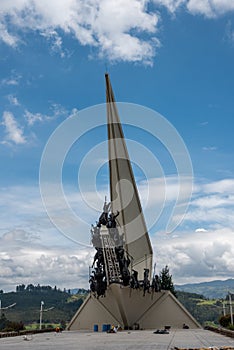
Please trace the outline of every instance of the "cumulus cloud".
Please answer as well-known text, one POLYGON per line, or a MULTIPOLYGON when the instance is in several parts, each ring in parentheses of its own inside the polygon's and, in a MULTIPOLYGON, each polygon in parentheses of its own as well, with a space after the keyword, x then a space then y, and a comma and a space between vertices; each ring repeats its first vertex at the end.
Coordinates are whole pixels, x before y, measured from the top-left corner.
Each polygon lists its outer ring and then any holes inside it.
MULTIPOLYGON (((93 0, 89 0, 85 2, 78 0, 63 1, 53 0, 49 2, 45 0, 37 1, 33 0, 15 1, 4 2, 1 6, 1 15, 0 20, 2 26, 11 28, 12 32, 7 31, 8 35, 8 44, 15 47, 17 40, 13 33, 22 30, 29 30, 38 31, 48 39, 53 41, 53 48, 63 54, 61 37, 58 33, 59 30, 66 34, 70 34, 78 40, 81 45, 90 45, 97 48, 99 55, 107 57, 111 60, 135 61, 143 61, 146 63, 151 63, 155 48, 159 42, 154 37, 158 23, 158 14, 147 11, 149 1, 133 0, 103 0, 99 1, 93 0), (143 39, 142 34, 145 36, 150 35, 147 39, 143 39)), ((5 35, 5 42, 7 42, 6 33, 5 35)))
POLYGON ((26 143, 26 139, 24 135, 23 130, 18 124, 14 116, 11 112, 5 111, 4 111, 2 119, 2 125, 5 127, 6 139, 8 142, 16 144, 24 144, 26 143))
MULTIPOLYGON (((0 240, 1 249, 0 256, 0 284, 2 289, 7 290, 14 290, 16 285, 22 283, 26 284, 33 283, 56 285, 61 288, 69 288, 80 286, 88 288, 88 266, 91 265, 94 249, 90 247, 79 245, 64 236, 51 224, 41 200, 39 190, 37 186, 12 186, 14 187, 0 188, 1 193, 0 200, 0 219, 1 223, 0 240)), ((89 227, 87 226, 85 235, 89 244, 89 227)), ((70 192, 70 201, 75 200, 74 194, 70 192)))
POLYGON ((203 228, 199 228, 194 231, 196 232, 207 232, 207 230, 203 228))
POLYGON ((186 3, 186 0, 153 0, 153 2, 157 5, 166 7, 171 13, 173 13, 182 5, 186 3))
POLYGON ((189 0, 187 4, 188 11, 195 15, 196 14, 200 14, 205 16, 209 18, 215 18, 220 16, 226 13, 234 11, 234 5, 233 1, 225 0, 189 0))
POLYGON ((175 13, 183 4, 187 11, 194 15, 202 15, 208 18, 215 18, 220 16, 228 12, 234 11, 234 4, 232 1, 228 0, 153 0, 155 4, 163 6, 165 6, 171 13, 175 13))
POLYGON ((234 183, 233 179, 231 178, 229 179, 224 179, 217 181, 212 182, 204 184, 201 187, 201 189, 203 189, 205 193, 209 194, 210 193, 219 193, 224 195, 233 195, 234 183))
POLYGON ((195 233, 187 230, 187 232, 183 234, 181 233, 175 237, 160 237, 153 238, 154 250, 158 268, 159 270, 166 265, 169 265, 170 269, 177 284, 190 283, 206 281, 220 278, 221 279, 231 278, 233 275, 234 261, 234 231, 230 228, 227 227, 222 229, 214 229, 208 232, 202 230, 195 233))
POLYGON ((33 233, 23 230, 15 230, 6 232, 0 239, 0 243, 2 248, 0 255, 0 281, 1 287, 5 290, 14 290, 16 285, 21 284, 33 284, 38 283, 46 285, 56 285, 61 288, 71 288, 77 286, 82 286, 88 288, 88 277, 87 264, 91 263, 93 252, 91 249, 79 249, 75 246, 68 246, 70 247, 56 245, 56 241, 49 247, 44 244, 41 238, 33 233))
MULTIPOLYGON (((103 204, 99 197, 104 198, 105 193, 82 192, 82 197, 73 187, 65 188, 64 192, 68 203, 72 210, 82 218, 80 225, 76 227, 76 232, 73 239, 66 238, 66 232, 63 236, 49 221, 43 207, 37 187, 21 186, 23 187, 2 188, 0 199, 0 218, 2 225, 0 264, 0 270, 2 274, 0 281, 3 289, 11 283, 15 285, 19 283, 26 283, 55 284, 61 287, 87 287, 88 275, 88 265, 92 263, 94 250, 88 246, 90 238, 90 224, 95 222, 99 215, 103 204), (77 241, 85 242, 86 245, 76 244, 77 241), (86 205, 92 202, 92 207, 86 205)), ((183 223, 177 229, 174 234, 169 235, 160 230, 157 222, 155 231, 151 231, 151 239, 158 271, 168 264, 175 283, 183 283, 216 279, 226 279, 232 277, 234 266, 234 221, 233 217, 234 199, 234 179, 225 179, 215 182, 197 183, 194 187, 194 191, 190 206, 183 223)), ((164 191, 157 190, 162 184, 159 179, 150 179, 155 186, 154 193, 150 198, 149 209, 146 204, 144 209, 149 210, 148 214, 154 215, 160 200, 164 200, 164 191)), ((57 212, 58 218, 62 218, 66 222, 68 218, 64 214, 64 209, 55 193, 55 197, 50 199, 57 212)), ((168 204, 175 202, 177 194, 176 183, 170 178, 168 192, 171 187, 172 192, 168 198, 168 204)), ((144 185, 140 184, 139 189, 143 202, 147 203, 147 193, 144 185)))
POLYGON ((234 2, 227 0, 98 0, 89 0, 85 2, 81 0, 71 0, 67 1, 61 0, 40 0, 22 0, 14 1, 8 0, 1 3, 0 26, 0 39, 6 44, 14 48, 21 43, 20 38, 20 32, 33 31, 44 37, 50 43, 51 51, 59 54, 62 58, 69 55, 68 49, 64 48, 63 35, 70 35, 82 45, 94 48, 99 56, 112 61, 120 61, 141 62, 145 64, 152 64, 156 51, 160 44, 160 40, 158 32, 161 17, 160 12, 161 6, 166 7, 171 14, 176 14, 178 10, 183 9, 193 15, 202 15, 207 18, 215 18, 234 10, 234 2))
POLYGON ((205 281, 219 278, 224 279, 232 277, 232 273, 234 266, 234 221, 233 217, 234 197, 234 179, 223 179, 223 180, 194 185, 194 191, 188 211, 181 226, 177 230, 175 235, 168 235, 158 232, 152 239, 154 247, 155 255, 159 269, 168 264, 177 283, 188 283, 194 281, 205 281), (190 229, 194 226, 194 230, 190 229))

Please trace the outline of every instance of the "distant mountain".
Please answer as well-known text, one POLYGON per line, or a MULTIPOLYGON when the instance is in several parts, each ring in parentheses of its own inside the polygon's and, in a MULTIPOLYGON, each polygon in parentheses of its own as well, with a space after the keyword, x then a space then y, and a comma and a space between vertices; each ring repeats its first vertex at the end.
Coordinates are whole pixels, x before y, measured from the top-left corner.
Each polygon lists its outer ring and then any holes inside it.
POLYGON ((190 284, 179 285, 175 285, 175 289, 179 291, 184 291, 184 292, 201 294, 205 296, 207 298, 212 299, 225 298, 229 291, 234 294, 234 279, 228 279, 224 281, 220 280, 215 280, 210 282, 206 282, 190 284))
POLYGON ((69 289, 70 294, 74 294, 85 295, 89 292, 87 289, 81 288, 72 288, 74 289, 69 289))

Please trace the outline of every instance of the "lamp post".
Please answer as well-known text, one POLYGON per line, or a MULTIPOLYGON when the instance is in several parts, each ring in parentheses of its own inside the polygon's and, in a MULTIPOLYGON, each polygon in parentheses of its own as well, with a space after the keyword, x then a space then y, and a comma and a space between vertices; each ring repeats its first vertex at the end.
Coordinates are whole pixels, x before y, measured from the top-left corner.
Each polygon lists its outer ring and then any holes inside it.
POLYGON ((43 309, 44 303, 45 302, 41 301, 40 314, 39 328, 41 331, 42 327, 42 321, 43 309))
POLYGON ((41 301, 40 314, 39 328, 41 331, 42 327, 42 324, 43 312, 46 312, 50 310, 54 309, 54 307, 49 307, 51 308, 45 309, 43 308, 44 304, 44 301, 41 301))
POLYGON ((225 302, 223 299, 222 303, 223 309, 223 316, 226 316, 226 311, 225 302))
POLYGON ((232 294, 229 292, 228 291, 229 299, 230 310, 231 322, 232 327, 233 325, 233 316, 232 301, 232 296, 231 298, 232 294))

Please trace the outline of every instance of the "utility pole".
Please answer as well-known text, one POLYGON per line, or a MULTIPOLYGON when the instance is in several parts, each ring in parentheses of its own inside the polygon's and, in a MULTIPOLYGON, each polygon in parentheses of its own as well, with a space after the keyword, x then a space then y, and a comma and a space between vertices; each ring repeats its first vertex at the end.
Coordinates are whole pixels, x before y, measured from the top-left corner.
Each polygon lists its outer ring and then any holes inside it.
POLYGON ((43 309, 44 303, 44 301, 41 301, 40 314, 39 328, 41 331, 42 327, 42 324, 43 312, 46 312, 50 310, 54 309, 54 307, 51 307, 47 309, 43 309))
POLYGON ((223 309, 223 316, 226 316, 226 311, 225 302, 224 299, 222 303, 223 309))
POLYGON ((231 322, 232 327, 233 325, 233 316, 232 301, 232 294, 229 292, 228 291, 229 299, 230 310, 231 322))
POLYGON ((42 323, 43 309, 44 303, 45 302, 41 301, 40 314, 39 328, 41 331, 42 327, 42 323))
POLYGON ((17 304, 15 303, 14 303, 10 305, 9 305, 6 307, 2 307, 2 302, 0 299, 0 319, 2 316, 2 310, 5 310, 13 307, 17 304))

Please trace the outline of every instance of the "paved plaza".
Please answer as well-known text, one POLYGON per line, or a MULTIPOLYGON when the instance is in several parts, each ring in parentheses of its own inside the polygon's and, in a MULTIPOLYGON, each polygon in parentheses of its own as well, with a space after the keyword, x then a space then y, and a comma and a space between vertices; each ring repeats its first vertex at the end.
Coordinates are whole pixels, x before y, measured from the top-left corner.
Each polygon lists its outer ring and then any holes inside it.
POLYGON ((174 347, 195 349, 196 348, 203 348, 214 347, 218 348, 225 347, 234 347, 234 339, 206 330, 201 329, 191 330, 172 330, 167 334, 154 334, 153 331, 122 331, 115 334, 111 334, 99 332, 63 332, 59 334, 51 333, 36 334, 31 336, 29 334, 26 341, 23 336, 0 339, 0 349, 3 350, 61 350, 101 350, 105 349, 122 350, 130 350, 140 349, 149 350, 153 349, 158 350, 162 350, 173 349, 174 347))

